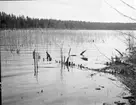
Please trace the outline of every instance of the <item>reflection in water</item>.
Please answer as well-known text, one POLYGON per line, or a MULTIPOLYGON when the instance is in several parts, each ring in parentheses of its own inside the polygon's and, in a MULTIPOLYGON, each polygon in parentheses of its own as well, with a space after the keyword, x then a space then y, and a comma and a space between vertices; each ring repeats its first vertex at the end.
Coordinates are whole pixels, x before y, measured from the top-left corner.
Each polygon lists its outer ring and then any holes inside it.
POLYGON ((34 77, 36 78, 37 84, 38 82, 38 72, 34 71, 34 77))
POLYGON ((69 66, 66 66, 69 73, 70 69, 69 71, 69 66))
POLYGON ((63 82, 64 76, 64 70, 68 69, 66 70, 69 72, 72 67, 72 66, 67 65, 63 63, 60 63, 61 67, 60 72, 60 77, 63 82))
POLYGON ((38 64, 40 57, 39 53, 35 51, 37 50, 35 48, 33 52, 34 65, 34 72, 37 72, 38 74, 38 64))
POLYGON ((61 64, 60 75, 61 81, 63 81, 63 64, 61 64))

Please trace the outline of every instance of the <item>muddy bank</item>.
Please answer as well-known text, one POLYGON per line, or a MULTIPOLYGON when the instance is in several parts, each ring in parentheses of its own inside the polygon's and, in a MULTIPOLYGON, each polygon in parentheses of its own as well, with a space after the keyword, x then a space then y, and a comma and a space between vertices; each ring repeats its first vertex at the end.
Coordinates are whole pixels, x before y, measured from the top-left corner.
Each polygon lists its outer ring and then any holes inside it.
POLYGON ((106 73, 110 73, 114 75, 118 78, 119 78, 119 79, 122 83, 128 87, 127 90, 129 90, 132 95, 131 96, 123 97, 121 98, 126 99, 128 99, 131 105, 136 105, 136 66, 134 65, 122 63, 118 63, 118 64, 113 63, 104 68, 97 70, 96 71, 104 72, 106 73))

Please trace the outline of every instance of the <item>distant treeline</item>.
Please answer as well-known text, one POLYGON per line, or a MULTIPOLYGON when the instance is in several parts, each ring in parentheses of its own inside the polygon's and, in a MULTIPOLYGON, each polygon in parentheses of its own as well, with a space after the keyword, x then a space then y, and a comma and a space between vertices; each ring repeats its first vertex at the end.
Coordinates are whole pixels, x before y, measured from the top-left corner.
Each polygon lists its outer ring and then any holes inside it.
POLYGON ((28 17, 20 16, 16 16, 12 14, 7 14, 4 12, 0 12, 0 28, 5 29, 23 28, 46 28, 63 29, 82 29, 99 30, 136 30, 136 23, 109 23, 93 22, 77 21, 72 21, 70 20, 66 21, 51 19, 45 19, 31 18, 27 16, 28 17))

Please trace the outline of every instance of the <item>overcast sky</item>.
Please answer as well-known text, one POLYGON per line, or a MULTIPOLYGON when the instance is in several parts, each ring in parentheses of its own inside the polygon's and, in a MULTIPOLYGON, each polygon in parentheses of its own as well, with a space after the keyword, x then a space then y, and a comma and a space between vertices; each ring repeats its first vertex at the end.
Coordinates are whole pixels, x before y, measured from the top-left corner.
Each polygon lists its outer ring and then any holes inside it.
MULTIPOLYGON (((136 19, 136 10, 133 9, 129 7, 119 0, 79 0, 35 0, 31 1, 0 1, 0 11, 3 11, 7 13, 12 13, 16 15, 22 15, 31 17, 42 18, 48 18, 66 20, 78 20, 96 22, 136 22, 136 21, 132 21, 132 20, 122 16, 108 5, 109 4, 124 14, 136 19), (108 2, 108 4, 105 2, 106 1, 108 2)), ((122 0, 124 1, 130 5, 136 8, 136 0, 122 0)))

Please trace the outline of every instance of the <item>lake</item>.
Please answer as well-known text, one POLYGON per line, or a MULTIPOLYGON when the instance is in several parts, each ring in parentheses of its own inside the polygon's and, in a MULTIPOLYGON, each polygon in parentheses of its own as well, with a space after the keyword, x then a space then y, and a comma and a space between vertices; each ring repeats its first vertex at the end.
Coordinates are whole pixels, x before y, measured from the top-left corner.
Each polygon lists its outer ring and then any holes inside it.
POLYGON ((104 63, 110 60, 112 56, 120 56, 118 52, 114 49, 117 49, 121 52, 125 52, 129 45, 128 41, 131 37, 125 34, 136 35, 136 31, 132 31, 124 30, 126 31, 114 30, 64 30, 42 29, 28 29, 24 30, 6 30, 0 31, 1 59, 1 68, 2 90, 2 104, 5 105, 61 105, 103 105, 103 103, 107 103, 109 105, 115 105, 115 102, 124 102, 129 105, 128 101, 122 98, 123 96, 127 96, 131 94, 126 86, 122 83, 120 81, 117 75, 114 75, 106 73, 98 72, 91 70, 105 67, 104 63), (67 58, 70 52, 70 55, 76 55, 70 57, 70 62, 74 62, 75 66, 67 68, 59 63, 62 55, 67 58), (32 54, 35 48, 40 55, 40 59, 38 63, 39 68, 37 74, 34 73, 34 62, 32 54), (52 61, 48 62, 42 58, 46 58, 46 51, 51 55, 52 61), (88 58, 88 61, 81 59, 81 53, 84 51, 83 55, 88 58), (81 68, 77 65, 81 65, 87 68, 81 68))

